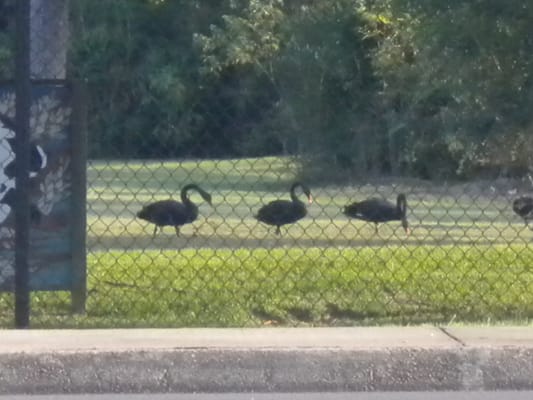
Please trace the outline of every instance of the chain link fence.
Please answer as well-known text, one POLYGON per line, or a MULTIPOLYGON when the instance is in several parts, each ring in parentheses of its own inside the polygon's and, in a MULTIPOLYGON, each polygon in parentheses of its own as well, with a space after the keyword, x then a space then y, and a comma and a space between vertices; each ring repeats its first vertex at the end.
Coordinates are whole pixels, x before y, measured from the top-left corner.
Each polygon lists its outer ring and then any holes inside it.
MULTIPOLYGON (((247 70, 202 81, 194 69, 186 70, 180 78, 193 84, 181 87, 176 77, 190 60, 176 59, 182 69, 172 70, 170 55, 147 50, 143 35, 171 35, 159 23, 173 25, 156 12, 160 2, 150 3, 150 17, 129 8, 128 2, 103 3, 72 1, 72 29, 68 47, 61 40, 65 31, 55 32, 57 49, 41 42, 35 45, 43 52, 40 64, 68 65, 76 77, 86 79, 89 111, 86 230, 87 262, 86 312, 72 313, 70 294, 63 288, 31 292, 32 327, 323 326, 465 322, 528 321, 533 315, 533 233, 526 224, 533 216, 532 183, 526 174, 484 178, 481 174, 460 179, 446 178, 425 179, 411 170, 391 175, 392 163, 372 162, 390 150, 390 143, 381 143, 365 119, 347 120, 349 137, 332 145, 320 141, 330 133, 323 126, 324 111, 341 107, 334 96, 318 110, 312 96, 300 105, 288 88, 263 83, 247 70), (301 107, 309 118, 289 125, 301 107), (70 60, 48 56, 70 48, 70 60), (105 32, 100 19, 111 20, 105 32), (318 136, 301 134, 313 130, 318 136)), ((37 183, 29 215, 42 218, 31 227, 32 237, 66 226, 67 214, 52 212, 68 179, 59 179, 61 163, 44 163, 42 155, 54 152, 49 142, 38 136, 34 125, 31 178, 37 183), (54 177, 55 190, 42 189, 54 177)), ((15 156, 9 146, 2 150, 1 243, 4 253, 13 237, 10 164, 15 156)), ((4 1, 0 32, 2 51, 10 51, 7 38, 14 33, 14 2, 4 1)), ((10 292, 0 294, 0 320, 3 327, 12 325, 14 298, 10 292)), ((66 19, 65 2, 34 2, 46 8, 45 20, 66 19)), ((0 266, 0 284, 13 280, 12 260, 4 257, 0 266)), ((1 78, 12 79, 12 55, 0 60, 1 78)), ((306 63, 293 66, 291 82, 306 74, 306 63)), ((35 122, 60 117, 35 109, 35 122)), ((443 167, 440 159, 428 157, 424 170, 443 167)), ((14 133, 5 123, 1 130, 3 147, 14 133)), ((12 116, 5 97, 0 96, 0 113, 12 116)), ((54 70, 50 79, 64 78, 54 70)))

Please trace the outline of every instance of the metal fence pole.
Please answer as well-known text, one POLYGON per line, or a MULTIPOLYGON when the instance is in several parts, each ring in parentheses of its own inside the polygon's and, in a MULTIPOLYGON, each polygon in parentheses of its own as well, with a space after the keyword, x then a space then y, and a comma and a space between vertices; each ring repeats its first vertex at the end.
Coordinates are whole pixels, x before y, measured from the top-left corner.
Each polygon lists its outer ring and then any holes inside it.
POLYGON ((72 176, 74 177, 72 185, 72 196, 73 200, 72 221, 73 225, 72 234, 72 276, 73 274, 71 295, 73 312, 78 313, 85 313, 86 300, 87 296, 87 287, 86 278, 87 274, 86 255, 86 207, 87 183, 86 171, 87 149, 87 128, 86 124, 87 114, 86 91, 85 84, 79 80, 75 80, 72 85, 73 95, 73 125, 71 135, 71 142, 73 158, 72 163, 72 176))
POLYGON ((17 4, 17 18, 16 22, 17 38, 15 67, 16 105, 16 127, 15 134, 16 174, 15 179, 16 185, 15 232, 15 327, 20 328, 29 328, 30 302, 29 273, 29 209, 30 205, 29 196, 29 171, 30 157, 29 148, 30 126, 31 90, 30 71, 30 0, 19 0, 17 4))

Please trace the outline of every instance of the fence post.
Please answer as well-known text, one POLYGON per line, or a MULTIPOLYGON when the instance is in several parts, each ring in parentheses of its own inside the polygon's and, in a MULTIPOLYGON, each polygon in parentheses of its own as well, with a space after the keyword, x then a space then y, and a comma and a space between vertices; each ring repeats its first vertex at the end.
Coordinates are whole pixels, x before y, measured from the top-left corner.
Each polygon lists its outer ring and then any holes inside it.
POLYGON ((86 304, 87 290, 86 278, 87 274, 86 257, 86 193, 87 189, 86 182, 87 136, 86 117, 87 119, 87 100, 85 96, 86 92, 85 84, 79 80, 74 80, 72 85, 73 111, 73 123, 71 135, 71 144, 72 160, 71 171, 73 179, 72 184, 72 282, 71 294, 72 308, 74 313, 84 313, 86 304))
POLYGON ((30 35, 30 0, 18 0, 17 5, 16 23, 17 37, 15 71, 16 100, 15 137, 16 170, 15 181, 17 206, 15 208, 15 328, 28 328, 30 311, 29 268, 29 230, 30 226, 29 209, 30 205, 29 192, 30 149, 29 145, 30 129, 31 88, 30 73, 30 51, 29 47, 30 35))

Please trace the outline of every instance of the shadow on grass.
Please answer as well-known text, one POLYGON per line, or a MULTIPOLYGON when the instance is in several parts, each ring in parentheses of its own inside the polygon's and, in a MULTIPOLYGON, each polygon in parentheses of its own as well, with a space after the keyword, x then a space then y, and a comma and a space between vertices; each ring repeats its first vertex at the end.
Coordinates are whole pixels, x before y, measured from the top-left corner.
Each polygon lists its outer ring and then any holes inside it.
POLYGON ((133 250, 159 250, 202 249, 206 248, 217 249, 232 249, 291 248, 334 247, 332 248, 399 247, 449 245, 468 245, 475 246, 501 244, 505 244, 509 242, 503 238, 492 240, 475 240, 467 238, 433 238, 408 240, 397 238, 384 240, 380 239, 351 239, 343 238, 327 239, 282 237, 260 238, 247 238, 188 236, 167 236, 154 239, 147 237, 89 237, 88 248, 92 251, 122 250, 125 252, 133 250))

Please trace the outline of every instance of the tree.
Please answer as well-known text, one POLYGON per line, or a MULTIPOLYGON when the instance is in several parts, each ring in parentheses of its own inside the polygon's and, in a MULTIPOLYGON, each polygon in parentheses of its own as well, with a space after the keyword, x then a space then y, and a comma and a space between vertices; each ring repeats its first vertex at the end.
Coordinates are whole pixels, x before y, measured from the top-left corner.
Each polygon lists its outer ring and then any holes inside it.
POLYGON ((403 0, 379 1, 379 12, 388 15, 391 34, 386 36, 375 57, 375 65, 385 84, 383 94, 384 102, 395 107, 394 125, 402 126, 411 148, 415 148, 408 160, 415 173, 424 170, 427 175, 452 175, 469 176, 487 168, 499 173, 508 173, 512 170, 524 170, 531 161, 531 116, 529 111, 533 97, 531 75, 533 56, 532 28, 530 22, 533 15, 533 7, 526 2, 515 0, 504 2, 492 0, 479 0, 468 2, 451 1, 447 2, 403 0), (441 159, 441 171, 435 169, 435 160, 441 159))
POLYGON ((30 5, 30 21, 31 26, 30 35, 30 47, 31 73, 33 78, 46 79, 66 79, 67 57, 67 53, 69 37, 68 9, 69 0, 31 0, 30 5))
POLYGON ((193 31, 201 31, 219 17, 227 2, 213 1, 198 1, 104 0, 96 2, 88 0, 77 0, 76 8, 77 39, 72 48, 72 73, 87 80, 91 99, 89 124, 93 139, 89 142, 92 157, 164 157, 194 154, 198 146, 187 146, 188 142, 202 131, 204 118, 197 110, 203 100, 197 75, 198 65, 192 43, 193 31))
MULTIPOLYGON (((206 72, 220 77, 229 71, 253 71, 254 75, 264 77, 275 94, 266 108, 262 118, 257 120, 254 128, 258 136, 276 138, 285 152, 300 155, 307 171, 313 166, 318 166, 317 171, 325 165, 351 170, 366 169, 355 155, 369 148, 360 141, 351 139, 357 126, 371 125, 374 92, 376 87, 376 80, 370 64, 369 51, 375 44, 373 40, 363 40, 361 27, 365 23, 359 16, 358 1, 349 0, 329 2, 304 2, 300 4, 278 1, 257 1, 251 0, 241 14, 224 15, 222 25, 213 26, 209 35, 197 35, 196 39, 201 49, 206 72)), ((336 168, 328 168, 334 173, 336 168)))
POLYGON ((0 78, 5 80, 13 78, 14 58, 13 50, 14 36, 14 32, 15 8, 13 0, 0 0, 0 78))

